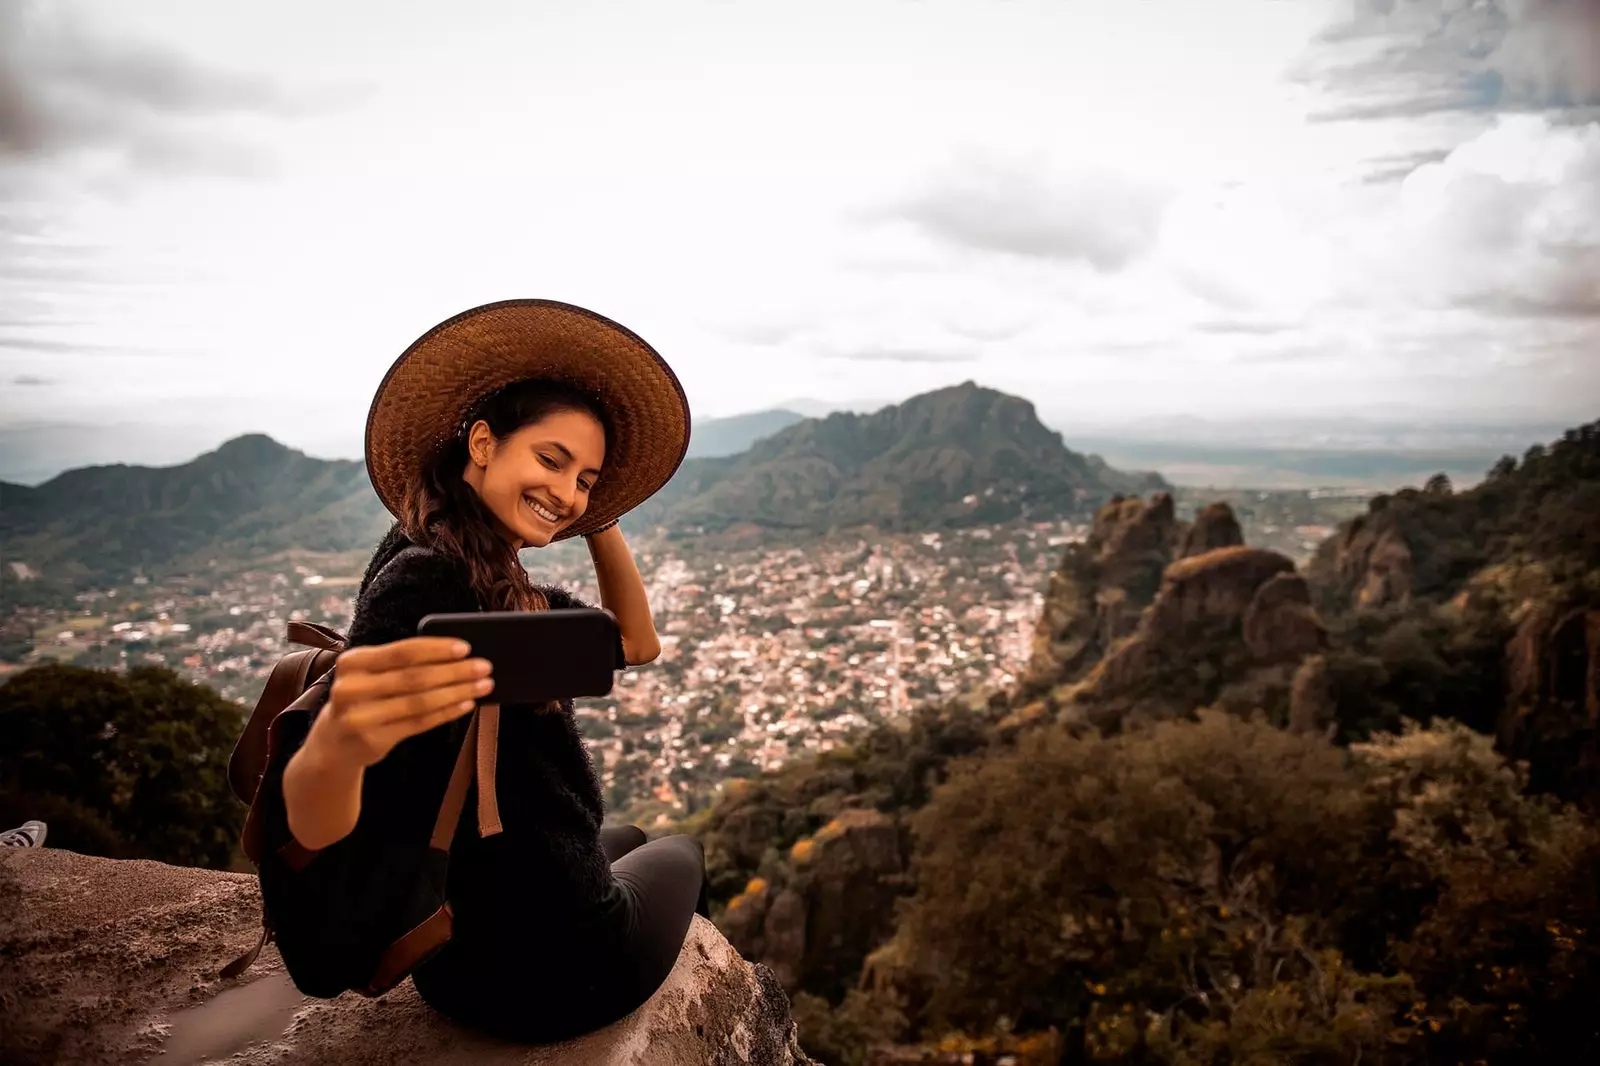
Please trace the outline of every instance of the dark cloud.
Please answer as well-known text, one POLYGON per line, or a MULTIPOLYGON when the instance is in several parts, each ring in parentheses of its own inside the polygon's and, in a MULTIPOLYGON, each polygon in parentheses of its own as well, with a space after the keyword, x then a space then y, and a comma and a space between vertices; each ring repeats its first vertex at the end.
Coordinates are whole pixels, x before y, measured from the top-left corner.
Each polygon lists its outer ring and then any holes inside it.
POLYGON ((1346 101, 1315 116, 1326 121, 1361 120, 1415 116, 1442 112, 1583 109, 1600 104, 1600 1, 1577 0, 1350 0, 1347 16, 1323 34, 1306 60, 1303 79, 1332 91, 1346 101))
POLYGON ((0 350, 8 350, 44 353, 77 353, 93 350, 109 350, 110 346, 100 345, 87 345, 79 343, 47 338, 0 335, 0 350))
MULTIPOLYGON (((0 351, 93 356, 98 355, 109 355, 119 359, 164 359, 189 358, 198 354, 195 349, 161 347, 156 348, 141 344, 90 342, 46 336, 0 333, 0 351)), ((44 320, 28 325, 32 328, 57 328, 61 323, 44 320)))
POLYGON ((1441 162, 1449 156, 1447 148, 1395 155, 1381 156, 1367 161, 1371 169, 1360 179, 1367 184, 1382 184, 1403 179, 1421 167, 1433 163, 1441 162))
POLYGON ((34 375, 25 374, 14 376, 11 380, 11 384, 18 386, 33 387, 44 386, 52 384, 54 380, 34 375))
POLYGON ((203 124, 203 120, 242 114, 298 115, 314 108, 315 102, 267 79, 222 70, 160 45, 105 37, 84 28, 64 6, 30 0, 0 3, 0 159, 36 159, 84 148, 119 150, 135 168, 150 170, 256 170, 264 164, 249 149, 217 136, 214 123, 203 124))
POLYGON ((1569 321, 1600 320, 1600 270, 1592 264, 1587 274, 1575 269, 1565 276, 1566 284, 1552 291, 1533 293, 1496 292, 1472 295, 1455 301, 1457 307, 1480 311, 1501 317, 1569 321))
POLYGON ((889 212, 949 242, 977 249, 1040 258, 1083 262, 1104 273, 1119 270, 1147 251, 1156 240, 1166 193, 1123 176, 1085 171, 1059 177, 1024 167, 971 162, 938 173, 921 192, 889 212))

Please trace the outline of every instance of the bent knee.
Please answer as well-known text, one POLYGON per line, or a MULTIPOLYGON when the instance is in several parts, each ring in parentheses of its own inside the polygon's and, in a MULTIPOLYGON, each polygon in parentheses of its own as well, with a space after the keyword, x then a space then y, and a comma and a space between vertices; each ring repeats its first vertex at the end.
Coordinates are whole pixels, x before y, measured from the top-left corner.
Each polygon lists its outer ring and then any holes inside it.
POLYGON ((619 860, 615 867, 618 870, 637 870, 674 871, 673 877, 685 877, 691 874, 697 880, 704 878, 705 864, 703 848, 696 838, 681 834, 675 834, 654 840, 619 860))
POLYGON ((660 839, 659 843, 665 845, 669 843, 673 848, 694 859, 697 864, 704 865, 704 849, 698 838, 685 834, 674 834, 660 839))

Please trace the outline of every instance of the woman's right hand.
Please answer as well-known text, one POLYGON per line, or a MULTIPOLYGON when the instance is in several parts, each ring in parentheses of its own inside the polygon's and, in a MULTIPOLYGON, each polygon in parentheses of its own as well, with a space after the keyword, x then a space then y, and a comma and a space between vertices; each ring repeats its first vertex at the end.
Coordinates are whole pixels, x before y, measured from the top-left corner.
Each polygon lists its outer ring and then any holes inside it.
POLYGON ((382 760, 400 741, 467 714, 494 687, 488 660, 468 657, 471 647, 456 638, 413 637, 386 644, 351 648, 339 654, 329 696, 306 738, 306 747, 315 745, 318 762, 357 772, 382 760))

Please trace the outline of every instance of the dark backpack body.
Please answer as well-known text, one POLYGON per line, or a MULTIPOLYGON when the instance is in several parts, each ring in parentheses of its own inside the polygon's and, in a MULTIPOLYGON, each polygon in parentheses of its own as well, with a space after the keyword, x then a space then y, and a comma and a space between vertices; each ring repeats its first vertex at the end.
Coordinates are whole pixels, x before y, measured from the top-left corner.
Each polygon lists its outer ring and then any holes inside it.
MULTIPOLYGON (((394 876, 380 881, 390 895, 375 908, 372 901, 280 895, 276 907, 268 907, 265 882, 261 933, 256 944, 221 970, 223 978, 237 977, 252 964, 265 944, 275 940, 294 984, 307 995, 330 998, 350 989, 371 997, 389 991, 451 938, 452 916, 444 892, 450 843, 473 777, 477 719, 474 714, 452 771, 428 849, 391 857, 394 876), (343 928, 358 921, 368 934, 376 921, 380 946, 356 950, 351 943, 316 933, 320 928, 343 928), (336 911, 342 906, 352 910, 348 924, 336 911)), ((327 700, 338 655, 345 647, 345 637, 326 626, 290 621, 287 638, 305 648, 284 656, 273 670, 229 761, 229 782, 236 796, 250 807, 242 837, 242 849, 259 870, 263 867, 267 815, 261 787, 269 772, 281 782, 282 766, 304 740, 313 717, 327 700)), ((292 877, 315 862, 316 854, 289 838, 268 861, 280 861, 292 877)))

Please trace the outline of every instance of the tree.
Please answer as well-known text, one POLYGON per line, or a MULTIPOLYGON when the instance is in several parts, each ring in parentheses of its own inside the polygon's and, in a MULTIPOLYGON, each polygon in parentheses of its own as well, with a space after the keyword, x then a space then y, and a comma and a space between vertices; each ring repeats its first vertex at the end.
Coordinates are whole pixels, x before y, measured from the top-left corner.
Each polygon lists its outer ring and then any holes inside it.
MULTIPOLYGON (((1595 931, 1600 833, 1578 810, 1526 792, 1525 774, 1496 755, 1492 739, 1448 720, 1426 730, 1414 723, 1345 751, 1321 737, 1292 734, 1209 710, 1195 721, 1171 721, 1106 738, 1051 728, 1014 750, 991 752, 958 768, 913 819, 915 893, 906 901, 895 936, 866 964, 872 991, 902 995, 918 1039, 1057 1029, 1067 1035, 1065 1061, 1207 1064, 1597 1061, 1600 1043, 1586 999, 1600 976, 1600 935, 1595 931)), ((827 1034, 837 1043, 847 1038, 841 1013, 827 1034)))
POLYGON ((230 860, 246 812, 230 793, 226 778, 227 759, 244 721, 239 707, 207 688, 189 683, 168 669, 143 665, 124 673, 50 664, 20 672, 0 688, 0 815, 9 825, 35 816, 50 822, 50 844, 91 854, 149 858, 177 864, 224 867, 230 860))
POLYGON ((985 1031, 1005 1018, 1019 1030, 1061 1027, 1083 1053, 1110 1038, 1105 1012, 1164 1017, 1169 1028, 1221 1017, 1235 992, 1306 973, 1305 948, 1332 945, 1346 899, 1358 885, 1359 855, 1373 833, 1372 812, 1339 750, 1320 738, 1298 736, 1213 711, 1195 723, 1173 722, 1107 739, 1052 729, 1016 750, 992 755, 958 770, 914 819, 916 885, 893 942, 874 958, 873 968, 919 1005, 918 1020, 928 1031, 985 1031))

